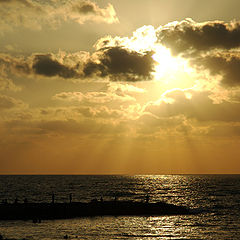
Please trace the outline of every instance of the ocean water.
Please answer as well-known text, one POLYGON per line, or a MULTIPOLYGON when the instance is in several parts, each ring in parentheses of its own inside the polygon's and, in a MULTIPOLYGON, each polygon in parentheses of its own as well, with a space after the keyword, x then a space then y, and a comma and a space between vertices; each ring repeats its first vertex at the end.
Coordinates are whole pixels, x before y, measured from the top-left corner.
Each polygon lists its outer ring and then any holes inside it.
POLYGON ((199 214, 183 216, 150 216, 152 217, 134 216, 81 218, 62 220, 45 220, 37 224, 30 221, 0 221, 0 234, 5 238, 24 239, 64 239, 64 235, 68 235, 70 239, 90 239, 88 240, 130 239, 138 240, 157 239, 240 239, 240 175, 165 175, 153 176, 149 175, 133 176, 90 176, 69 175, 65 176, 0 176, 0 201, 8 198, 8 202, 13 202, 16 197, 22 202, 26 196, 29 202, 51 202, 51 196, 54 191, 56 202, 68 202, 69 193, 72 193, 73 201, 89 201, 94 198, 100 199, 101 195, 104 200, 108 200, 113 199, 116 194, 119 200, 130 200, 143 201, 147 193, 150 197, 150 201, 154 202, 160 200, 179 205, 187 206, 196 210, 199 214))

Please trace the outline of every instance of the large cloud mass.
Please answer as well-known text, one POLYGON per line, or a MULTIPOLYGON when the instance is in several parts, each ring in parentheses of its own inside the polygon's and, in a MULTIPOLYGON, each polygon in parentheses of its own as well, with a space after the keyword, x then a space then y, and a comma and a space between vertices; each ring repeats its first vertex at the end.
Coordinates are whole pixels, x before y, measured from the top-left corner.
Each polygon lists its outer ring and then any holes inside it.
MULTIPOLYGON (((168 47, 175 54, 180 55, 189 61, 189 64, 199 73, 205 70, 209 71, 210 75, 208 80, 211 81, 217 76, 221 79, 222 85, 230 87, 238 87, 240 83, 239 77, 240 61, 239 49, 240 43, 240 22, 234 21, 228 23, 217 21, 210 21, 202 23, 197 23, 190 19, 179 22, 174 22, 155 29, 151 26, 145 26, 135 31, 132 37, 115 37, 107 36, 99 39, 95 45, 96 51, 91 54, 88 52, 64 53, 52 54, 54 53, 34 54, 26 58, 20 57, 15 57, 2 54, 0 58, 1 71, 16 73, 35 74, 47 77, 57 77, 77 79, 93 79, 100 78, 115 81, 138 81, 154 79, 155 66, 162 63, 156 63, 153 57, 159 45, 168 47)), ((101 11, 94 3, 87 1, 82 1, 71 5, 76 7, 75 11, 82 12, 82 14, 87 15, 101 11)), ((11 1, 12 4, 20 1, 11 1)), ((1 76, 7 77, 7 74, 1 76)), ((101 16, 105 14, 99 13, 101 16)))
POLYGON ((229 49, 236 48, 240 46, 240 22, 234 21, 227 23, 220 21, 210 21, 202 23, 195 23, 192 19, 188 19, 181 22, 176 22, 160 27, 157 31, 158 41, 170 48, 176 54, 183 53, 187 52, 190 53, 198 51, 206 51, 214 49, 229 49))
POLYGON ((239 86, 240 82, 239 76, 240 62, 240 56, 239 52, 240 42, 240 22, 238 21, 225 22, 221 21, 211 21, 200 23, 195 22, 191 19, 187 19, 180 22, 174 22, 158 28, 156 32, 158 38, 158 42, 164 45, 170 49, 174 55, 181 55, 189 59, 193 67, 198 69, 200 71, 207 69, 214 76, 218 75, 222 77, 221 82, 226 86, 234 87, 239 86))
POLYGON ((80 53, 73 56, 70 54, 46 54, 35 54, 27 58, 22 58, 5 55, 0 55, 0 64, 10 71, 10 68, 14 72, 28 74, 36 74, 48 77, 52 77, 56 76, 64 78, 75 78, 82 79, 94 77, 105 78, 116 81, 131 81, 148 80, 152 78, 151 74, 154 69, 155 62, 152 57, 153 53, 151 52, 140 53, 125 48, 117 47, 109 47, 111 48, 102 49, 98 51, 91 56, 87 53, 80 53))

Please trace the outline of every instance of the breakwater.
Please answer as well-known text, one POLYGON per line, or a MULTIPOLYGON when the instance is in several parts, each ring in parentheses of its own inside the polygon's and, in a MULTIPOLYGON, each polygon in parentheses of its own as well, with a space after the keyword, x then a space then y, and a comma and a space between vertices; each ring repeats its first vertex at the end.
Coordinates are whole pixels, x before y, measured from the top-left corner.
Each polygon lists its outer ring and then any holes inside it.
POLYGON ((105 215, 114 216, 126 216, 130 215, 134 216, 145 216, 172 215, 187 214, 191 214, 191 210, 183 206, 179 206, 162 202, 151 203, 147 202, 125 201, 92 201, 88 203, 82 202, 60 203, 10 203, 0 204, 0 220, 29 220, 40 221, 43 219, 60 219, 82 217, 107 216, 105 215))

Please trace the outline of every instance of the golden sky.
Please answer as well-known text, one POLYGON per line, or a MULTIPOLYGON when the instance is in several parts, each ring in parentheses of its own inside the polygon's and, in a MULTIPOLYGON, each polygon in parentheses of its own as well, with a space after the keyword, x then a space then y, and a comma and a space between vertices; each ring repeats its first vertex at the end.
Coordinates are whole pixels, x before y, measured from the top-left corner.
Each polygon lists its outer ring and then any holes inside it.
POLYGON ((185 0, 181 1, 177 0, 108 0, 95 1, 85 0, 51 0, 47 1, 33 0, 0 0, 0 174, 143 174, 202 173, 240 173, 240 41, 239 0, 185 0))

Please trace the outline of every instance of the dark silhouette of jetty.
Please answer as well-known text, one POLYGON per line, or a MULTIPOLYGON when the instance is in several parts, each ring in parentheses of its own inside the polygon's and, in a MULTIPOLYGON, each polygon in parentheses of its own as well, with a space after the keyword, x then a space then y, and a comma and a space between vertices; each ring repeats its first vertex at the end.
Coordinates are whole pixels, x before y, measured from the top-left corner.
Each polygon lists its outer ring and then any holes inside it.
POLYGON ((0 220, 32 220, 35 222, 39 222, 43 219, 60 219, 82 217, 107 216, 149 216, 172 215, 182 215, 193 214, 189 208, 183 206, 179 206, 162 202, 151 203, 147 201, 146 202, 126 201, 98 201, 95 199, 88 203, 81 202, 59 203, 54 202, 50 203, 32 203, 28 202, 22 203, 14 203, 10 204, 8 203, 0 204, 0 220))

